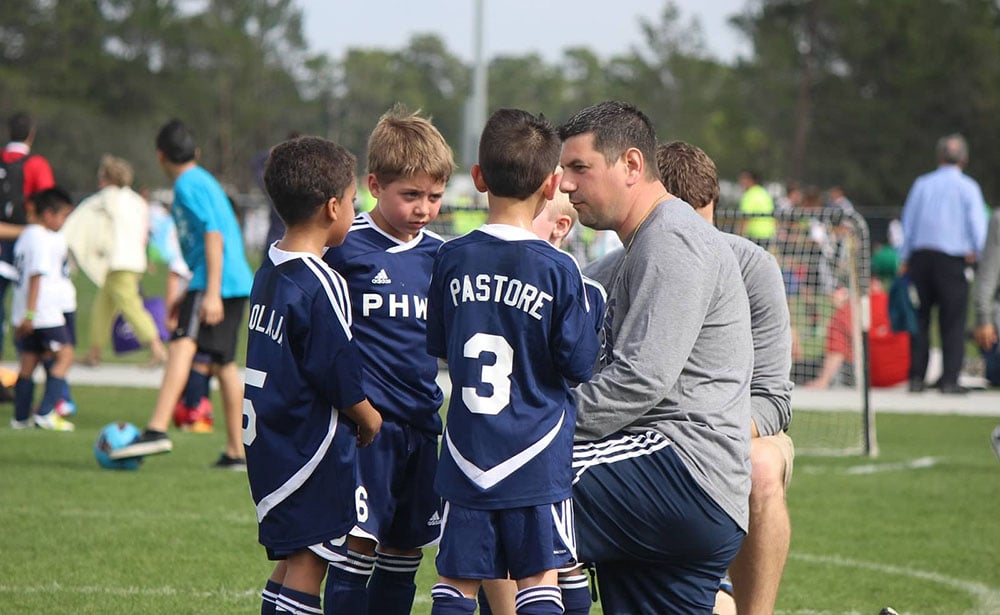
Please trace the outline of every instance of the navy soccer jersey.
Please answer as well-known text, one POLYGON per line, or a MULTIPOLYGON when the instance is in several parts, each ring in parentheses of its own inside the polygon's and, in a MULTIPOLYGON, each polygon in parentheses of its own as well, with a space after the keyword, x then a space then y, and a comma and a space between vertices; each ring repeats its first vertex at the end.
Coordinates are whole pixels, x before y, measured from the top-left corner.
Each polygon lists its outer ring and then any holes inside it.
POLYGON ((386 419, 407 424, 426 432, 441 434, 440 408, 443 403, 443 395, 436 382, 437 359, 428 354, 426 342, 427 297, 434 257, 442 242, 440 236, 424 231, 409 242, 403 242, 378 229, 367 212, 357 216, 343 244, 327 251, 323 259, 347 280, 355 319, 352 329, 364 360, 363 386, 368 398, 386 419))
POLYGON ((260 543, 272 550, 282 552, 305 547, 345 535, 356 524, 356 425, 338 410, 355 405, 365 398, 361 385, 361 361, 350 332, 351 310, 345 281, 318 257, 304 253, 285 252, 271 245, 266 259, 256 274, 251 291, 243 429, 251 493, 256 506, 260 543))
POLYGON ((525 230, 505 225, 488 225, 444 244, 436 257, 428 302, 428 351, 448 360, 452 386, 447 425, 435 486, 442 498, 468 508, 493 509, 532 506, 566 500, 570 495, 572 440, 576 410, 567 383, 589 380, 599 347, 581 273, 574 259, 525 230))

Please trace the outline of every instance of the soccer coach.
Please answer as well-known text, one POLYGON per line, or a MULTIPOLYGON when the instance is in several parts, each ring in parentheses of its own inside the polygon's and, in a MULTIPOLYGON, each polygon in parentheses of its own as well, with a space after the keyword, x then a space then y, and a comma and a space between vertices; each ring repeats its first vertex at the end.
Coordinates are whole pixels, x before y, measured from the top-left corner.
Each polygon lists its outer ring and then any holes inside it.
POLYGON ((595 229, 614 229, 625 246, 625 256, 608 289, 604 347, 595 378, 574 389, 578 412, 573 464, 576 478, 573 493, 580 560, 596 564, 602 604, 606 613, 711 613, 719 580, 741 545, 748 524, 750 405, 749 387, 753 357, 749 307, 736 257, 724 238, 687 204, 666 192, 656 169, 656 136, 648 117, 629 103, 609 101, 580 110, 561 127, 563 176, 559 188, 568 194, 583 224, 595 229))

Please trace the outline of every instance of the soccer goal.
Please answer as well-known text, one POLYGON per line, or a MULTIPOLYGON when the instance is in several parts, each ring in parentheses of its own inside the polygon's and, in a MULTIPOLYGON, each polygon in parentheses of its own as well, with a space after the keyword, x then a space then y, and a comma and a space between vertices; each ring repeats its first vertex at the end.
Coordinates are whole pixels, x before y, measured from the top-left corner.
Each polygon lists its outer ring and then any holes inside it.
MULTIPOLYGON (((823 394, 843 400, 842 408, 827 410, 794 407, 789 433, 794 439, 797 453, 821 455, 877 455, 874 415, 869 403, 868 336, 871 321, 869 296, 870 256, 868 225, 860 213, 833 208, 815 208, 775 212, 776 230, 774 237, 760 242, 775 256, 782 270, 793 330, 793 359, 792 378, 797 388, 820 384, 827 386, 823 394)), ((721 230, 740 234, 749 216, 733 209, 718 209, 715 222, 721 230)))

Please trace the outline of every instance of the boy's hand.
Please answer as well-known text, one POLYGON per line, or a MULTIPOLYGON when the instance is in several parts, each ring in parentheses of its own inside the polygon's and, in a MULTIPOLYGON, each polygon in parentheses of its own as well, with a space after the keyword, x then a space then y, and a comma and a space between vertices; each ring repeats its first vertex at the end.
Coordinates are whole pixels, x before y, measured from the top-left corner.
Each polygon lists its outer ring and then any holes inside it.
POLYGON ((375 409, 366 398, 360 402, 343 411, 345 414, 354 421, 357 426, 357 447, 365 447, 370 445, 381 428, 382 422, 381 414, 375 409))
POLYGON ((357 447, 365 447, 371 444, 380 430, 382 423, 382 416, 373 408, 370 419, 365 422, 358 422, 357 447))
POLYGON ((204 294, 199 310, 199 320, 207 325, 215 325, 221 322, 224 317, 223 301, 220 295, 212 294, 204 294))
POLYGON ((34 330, 33 321, 29 319, 24 319, 17 327, 15 330, 15 336, 20 339, 25 337, 31 334, 34 330))

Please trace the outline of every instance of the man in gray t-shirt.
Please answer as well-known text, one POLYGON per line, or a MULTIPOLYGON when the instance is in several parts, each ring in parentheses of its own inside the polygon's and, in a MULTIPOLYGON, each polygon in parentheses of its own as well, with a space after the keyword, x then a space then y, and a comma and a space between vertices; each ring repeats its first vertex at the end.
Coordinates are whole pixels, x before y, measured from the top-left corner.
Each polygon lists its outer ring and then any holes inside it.
POLYGON ((582 110, 561 127, 563 177, 559 188, 569 195, 583 225, 616 231, 626 248, 609 286, 601 364, 593 379, 574 389, 578 410, 574 464, 577 476, 573 492, 580 560, 596 563, 604 612, 712 612, 718 581, 739 549, 748 526, 750 412, 750 380, 754 363, 749 306, 735 255, 722 234, 699 217, 690 206, 665 191, 655 164, 656 135, 646 115, 628 103, 606 102, 582 110))
MULTIPOLYGON (((756 244, 740 236, 724 233, 737 258, 750 304, 754 364, 750 388, 752 424, 751 456, 752 478, 749 533, 730 569, 736 611, 748 613, 773 613, 790 541, 791 529, 785 497, 785 491, 792 472, 794 449, 791 439, 785 434, 791 419, 791 332, 789 311, 780 267, 772 255, 756 244)), ((719 190, 716 166, 710 157, 697 147, 683 142, 670 142, 657 147, 657 165, 666 188, 687 202, 708 222, 712 224, 719 190)))

